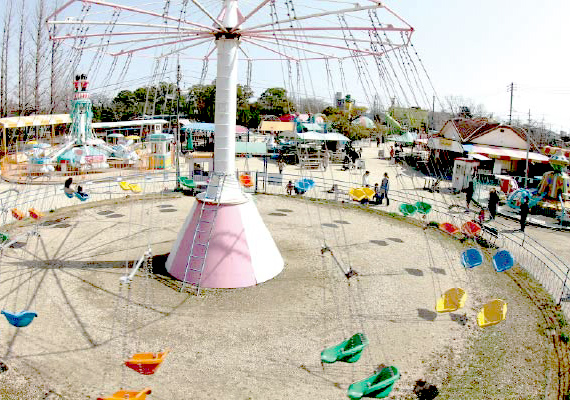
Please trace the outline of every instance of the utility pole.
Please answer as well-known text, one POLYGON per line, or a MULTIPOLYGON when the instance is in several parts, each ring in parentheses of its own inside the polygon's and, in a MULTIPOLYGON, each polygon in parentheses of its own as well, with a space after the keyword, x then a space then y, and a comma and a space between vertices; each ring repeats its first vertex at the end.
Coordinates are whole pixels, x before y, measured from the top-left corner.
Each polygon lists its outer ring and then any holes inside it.
POLYGON ((514 87, 514 83, 511 83, 509 87, 510 93, 510 104, 509 121, 509 125, 511 125, 512 119, 513 97, 514 87))
POLYGON ((181 75, 179 58, 178 57, 177 68, 177 95, 176 110, 177 116, 176 139, 175 152, 176 174, 176 184, 175 191, 181 191, 180 180, 180 154, 181 150, 180 141, 180 114, 179 110, 180 102, 180 87, 181 75))
POLYGON ((435 130, 435 95, 433 95, 432 100, 432 118, 431 129, 434 130, 435 130))
POLYGON ((528 187, 528 183, 529 165, 529 161, 530 141, 530 126, 531 122, 530 113, 530 108, 529 111, 528 117, 527 136, 527 147, 526 158, 525 179, 525 189, 529 188, 528 187))

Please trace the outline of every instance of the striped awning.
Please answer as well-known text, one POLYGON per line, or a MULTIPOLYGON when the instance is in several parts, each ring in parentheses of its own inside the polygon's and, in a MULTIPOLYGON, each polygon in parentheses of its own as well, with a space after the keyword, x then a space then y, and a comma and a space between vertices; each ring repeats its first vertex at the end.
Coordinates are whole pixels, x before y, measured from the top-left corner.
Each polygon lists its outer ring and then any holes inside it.
MULTIPOLYGON (((510 160, 526 160, 527 156, 527 150, 507 148, 482 145, 467 144, 463 144, 463 149, 471 154, 481 154, 495 159, 510 160)), ((528 159, 534 162, 547 163, 549 162, 549 157, 543 155, 538 153, 528 152, 528 159)))

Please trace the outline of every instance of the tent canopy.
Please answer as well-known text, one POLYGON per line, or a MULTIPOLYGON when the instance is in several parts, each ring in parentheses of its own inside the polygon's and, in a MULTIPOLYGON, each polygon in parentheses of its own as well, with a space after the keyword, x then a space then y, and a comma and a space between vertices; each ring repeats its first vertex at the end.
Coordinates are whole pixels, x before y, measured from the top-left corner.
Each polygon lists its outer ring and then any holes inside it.
POLYGON ((323 141, 333 141, 348 142, 351 140, 343 135, 337 132, 323 133, 312 131, 308 131, 306 132, 288 132, 284 133, 284 136, 302 140, 323 141))
POLYGON ((52 115, 40 115, 24 116, 12 117, 0 118, 0 126, 5 129, 6 128, 14 128, 36 126, 43 126, 61 124, 67 124, 71 123, 70 114, 54 114, 52 115))

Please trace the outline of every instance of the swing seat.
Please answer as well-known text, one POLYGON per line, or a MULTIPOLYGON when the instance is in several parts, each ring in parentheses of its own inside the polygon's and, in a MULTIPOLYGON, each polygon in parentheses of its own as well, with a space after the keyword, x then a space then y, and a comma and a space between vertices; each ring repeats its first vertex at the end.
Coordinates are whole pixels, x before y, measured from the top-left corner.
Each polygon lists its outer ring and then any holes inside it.
POLYGON ((186 177, 180 177, 179 180, 180 184, 184 187, 188 189, 195 189, 196 187, 196 185, 193 179, 186 177))
POLYGON ((358 333, 356 334, 337 345, 326 348, 321 352, 321 363, 333 363, 338 361, 350 363, 354 363, 360 359, 362 352, 369 343, 367 337, 362 333, 358 333))
POLYGON ((22 220, 23 219, 25 215, 24 214, 21 210, 15 208, 11 210, 12 216, 18 220, 22 220))
POLYGON ((464 289, 458 288, 453 288, 448 290, 437 300, 436 305, 436 311, 440 313, 450 312, 455 311, 463 307, 464 307, 467 298, 467 294, 464 289))
POLYGON ((460 231, 458 227, 450 223, 444 222, 446 223, 441 223, 439 226, 440 229, 447 233, 451 235, 455 235, 459 233, 460 233, 460 231))
POLYGON ((503 272, 508 270, 515 265, 515 261, 512 255, 509 251, 504 249, 499 249, 493 257, 493 266, 496 272, 503 272))
POLYGON ((431 211, 432 207, 430 204, 423 202, 416 202, 415 205, 416 208, 418 213, 426 215, 431 211))
POLYGON ((299 194, 303 194, 307 191, 314 187, 314 183, 315 184, 313 180, 306 178, 302 178, 304 179, 297 180, 294 184, 295 190, 296 188, 299 194))
POLYGON ((87 201, 85 200, 89 199, 89 194, 85 193, 74 192, 75 196, 76 197, 82 201, 87 201))
POLYGON ((384 398, 388 397, 395 383, 400 377, 398 369, 394 366, 390 366, 384 368, 380 371, 373 374, 369 377, 363 380, 351 384, 348 389, 347 394, 350 399, 360 399, 363 397, 380 398, 384 398))
POLYGON ((142 191, 142 189, 140 185, 136 184, 129 184, 129 188, 132 192, 137 193, 141 193, 142 191))
POLYGON ((478 266, 482 264, 483 260, 483 256, 480 250, 475 248, 469 248, 461 253, 461 261, 462 265, 466 268, 473 268, 478 266))
POLYGON ((164 360, 166 356, 170 351, 170 349, 164 350, 166 351, 155 353, 137 353, 133 355, 130 359, 125 362, 126 366, 143 375, 152 375, 161 364, 164 360))
POLYGON ((1 232, 0 233, 0 243, 1 243, 5 242, 9 240, 9 235, 7 233, 1 232))
POLYGON ((121 390, 116 392, 112 395, 108 397, 100 397, 96 400, 123 400, 127 399, 132 400, 145 400, 147 395, 151 393, 151 388, 146 388, 140 391, 125 390, 121 390))
POLYGON ((252 187, 254 185, 251 176, 248 174, 241 174, 239 177, 240 184, 245 187, 248 188, 252 187))
POLYGON ((375 193, 374 189, 369 188, 365 187, 360 187, 358 188, 351 188, 349 191, 349 195, 352 199, 352 200, 360 202, 361 201, 366 198, 371 202, 374 198, 375 193))
POLYGON ((129 184, 125 181, 121 181, 120 183, 119 181, 119 185, 121 189, 125 191, 130 190, 131 190, 131 188, 129 184))
POLYGON ((7 320, 12 326, 21 328, 30 325, 34 318, 37 317, 37 313, 32 311, 25 310, 20 312, 14 313, 4 310, 0 312, 5 316, 7 320))
POLYGON ((73 199, 74 194, 73 190, 69 188, 64 188, 64 193, 67 197, 71 199, 72 197, 73 199))
POLYGON ((405 216, 409 216, 414 214, 417 210, 416 206, 406 203, 404 203, 399 206, 399 211, 405 216))
POLYGON ((495 299, 484 305, 477 315, 477 321, 478 325, 482 328, 495 325, 505 320, 507 312, 507 303, 503 300, 499 299, 495 299))
POLYGON ((359 202, 365 198, 366 196, 362 188, 351 188, 348 193, 350 197, 353 201, 357 201, 359 202))
POLYGON ((466 236, 470 237, 474 237, 478 236, 481 231, 481 226, 476 223, 472 221, 467 221, 462 225, 461 232, 465 234, 466 236))
POLYGON ((28 211, 30 216, 34 219, 38 220, 44 216, 44 214, 34 208, 30 208, 28 211))

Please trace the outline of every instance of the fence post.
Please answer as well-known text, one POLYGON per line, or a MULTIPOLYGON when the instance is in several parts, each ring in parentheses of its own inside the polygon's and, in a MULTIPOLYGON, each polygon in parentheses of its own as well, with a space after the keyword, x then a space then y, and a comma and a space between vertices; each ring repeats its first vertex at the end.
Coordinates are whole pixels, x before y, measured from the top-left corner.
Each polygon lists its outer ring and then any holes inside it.
POLYGON ((564 290, 566 285, 566 283, 568 279, 569 270, 567 268, 567 270, 564 281, 563 282, 561 291, 557 305, 560 305, 561 302, 564 294, 564 290))

